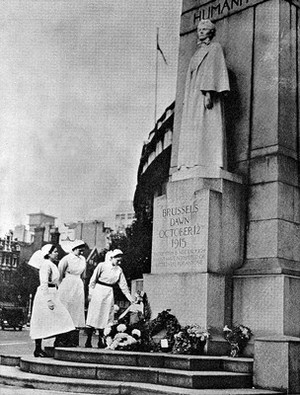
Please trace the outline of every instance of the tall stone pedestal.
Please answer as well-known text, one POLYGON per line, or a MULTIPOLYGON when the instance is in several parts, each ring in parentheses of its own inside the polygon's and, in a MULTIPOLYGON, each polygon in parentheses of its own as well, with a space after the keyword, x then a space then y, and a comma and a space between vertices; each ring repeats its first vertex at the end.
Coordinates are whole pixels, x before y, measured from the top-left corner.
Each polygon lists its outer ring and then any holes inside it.
POLYGON ((209 328, 212 333, 221 334, 223 326, 231 318, 231 283, 229 274, 241 265, 243 256, 243 233, 244 229, 243 206, 243 187, 241 178, 224 171, 219 171, 220 178, 182 178, 178 173, 173 181, 168 184, 166 194, 155 199, 154 210, 153 244, 152 255, 152 269, 150 274, 144 276, 144 289, 147 293, 154 317, 164 309, 171 309, 181 324, 199 323, 203 328, 209 328))
MULTIPOLYGON (((155 200, 152 274, 147 277, 145 282, 152 299, 154 311, 170 307, 186 322, 190 320, 189 313, 184 310, 193 311, 193 321, 201 320, 202 325, 222 326, 230 309, 232 313, 231 321, 249 326, 254 334, 252 341, 259 336, 285 336, 300 337, 300 144, 300 96, 299 91, 300 69, 299 63, 300 43, 299 36, 300 4, 298 0, 267 0, 227 1, 183 0, 181 21, 177 87, 170 171, 172 179, 168 186, 166 195, 155 200), (223 47, 229 74, 231 91, 225 98, 225 108, 228 168, 232 173, 242 175, 246 189, 244 212, 242 206, 241 185, 225 174, 204 173, 195 169, 188 175, 178 172, 178 157, 186 73, 191 58, 195 51, 197 39, 196 26, 200 19, 212 19, 216 26, 216 39, 223 47), (232 275, 233 293, 231 301, 228 294, 230 273, 232 275), (195 288, 191 291, 187 290, 187 281, 195 288), (198 298, 207 298, 201 301, 190 297, 190 292, 198 298), (242 212, 246 219, 244 232, 242 212), (182 300, 174 302, 178 294, 182 300), (194 280, 183 280, 183 275, 194 280), (216 303, 211 303, 212 293, 216 303), (173 279, 173 285, 166 284, 173 279)), ((259 385, 270 386, 267 377, 270 360, 260 365, 263 380, 259 381, 259 385)), ((286 348, 286 361, 293 355, 292 348, 286 348)), ((289 391, 293 386, 288 382, 285 388, 289 391)))

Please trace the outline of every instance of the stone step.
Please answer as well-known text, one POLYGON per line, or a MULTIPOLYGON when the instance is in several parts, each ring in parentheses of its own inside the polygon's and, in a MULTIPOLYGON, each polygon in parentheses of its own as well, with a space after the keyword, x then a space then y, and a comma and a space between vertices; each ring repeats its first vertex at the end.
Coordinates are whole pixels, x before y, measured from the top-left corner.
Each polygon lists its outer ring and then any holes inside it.
POLYGON ((138 383, 114 381, 107 381, 61 377, 55 377, 47 375, 42 375, 30 373, 22 371, 17 367, 7 366, 0 365, 0 383, 3 384, 27 388, 56 391, 71 392, 86 394, 113 395, 279 395, 284 393, 279 392, 252 388, 242 389, 187 389, 179 387, 174 387, 142 383, 138 383))
POLYGON ((129 352, 124 351, 77 348, 56 348, 53 354, 55 359, 75 362, 114 365, 121 365, 145 367, 159 367, 179 370, 202 371, 217 371, 222 370, 243 373, 252 373, 253 369, 253 358, 236 358, 212 356, 198 356, 161 353, 129 352))
POLYGON ((21 356, 15 355, 0 355, 0 363, 1 365, 14 366, 20 366, 20 362, 21 356))
POLYGON ((56 360, 49 358, 22 357, 20 361, 20 369, 26 372, 63 377, 67 377, 113 381, 138 382, 153 384, 199 389, 228 388, 248 388, 252 386, 252 375, 249 373, 239 373, 224 371, 192 371, 180 370, 156 367, 142 367, 121 365, 117 366, 104 364, 95 364, 56 360))

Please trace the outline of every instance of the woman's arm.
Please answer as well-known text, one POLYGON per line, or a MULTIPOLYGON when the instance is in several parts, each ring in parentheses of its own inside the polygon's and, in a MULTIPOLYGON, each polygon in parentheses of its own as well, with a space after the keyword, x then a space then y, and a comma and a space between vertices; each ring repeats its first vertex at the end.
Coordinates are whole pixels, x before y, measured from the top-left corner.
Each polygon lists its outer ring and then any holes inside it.
POLYGON ((99 263, 95 269, 92 276, 91 277, 89 284, 89 289, 94 289, 97 282, 99 278, 101 273, 101 269, 103 265, 103 263, 99 263))
POLYGON ((48 282, 52 272, 51 269, 50 264, 49 266, 46 262, 41 265, 40 271, 39 269, 40 288, 47 302, 49 309, 53 310, 54 308, 54 304, 49 293, 49 291, 48 282))
POLYGON ((59 275, 60 273, 59 280, 59 284, 61 283, 65 275, 65 272, 68 266, 68 255, 65 255, 60 261, 58 265, 59 275))
POLYGON ((131 297, 129 289, 127 283, 126 279, 122 270, 121 268, 121 271, 120 278, 118 284, 122 292, 129 301, 131 303, 135 302, 133 301, 135 300, 131 297))
POLYGON ((90 302, 92 295, 93 289, 94 289, 97 282, 100 276, 101 270, 101 266, 102 268, 103 263, 99 263, 97 267, 95 269, 90 279, 89 285, 88 288, 88 299, 90 302))
POLYGON ((80 276, 83 281, 86 279, 87 267, 87 265, 85 257, 81 256, 81 258, 83 261, 85 265, 85 269, 84 270, 81 274, 80 276))

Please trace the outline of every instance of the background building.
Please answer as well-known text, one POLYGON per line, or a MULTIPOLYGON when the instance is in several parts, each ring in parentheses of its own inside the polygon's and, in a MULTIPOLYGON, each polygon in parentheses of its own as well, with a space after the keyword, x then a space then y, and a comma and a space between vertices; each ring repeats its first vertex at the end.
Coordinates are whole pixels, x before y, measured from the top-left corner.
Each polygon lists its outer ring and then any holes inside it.
POLYGON ((123 200, 125 201, 120 201, 116 209, 114 221, 114 229, 112 229, 116 232, 125 232, 126 227, 130 226, 135 218, 135 214, 132 201, 127 201, 123 200))
POLYGON ((142 150, 140 162, 138 170, 137 180, 137 184, 134 197, 134 207, 137 224, 139 231, 143 236, 140 242, 144 246, 140 246, 144 257, 144 272, 149 272, 151 265, 152 237, 153 215, 153 207, 154 197, 159 196, 165 193, 165 188, 169 178, 173 129, 175 101, 165 110, 165 111, 156 124, 156 127, 150 132, 148 141, 144 143, 142 150))
POLYGON ((153 201, 154 197, 163 194, 165 190, 165 186, 169 178, 169 173, 171 153, 173 129, 175 101, 174 101, 165 111, 161 117, 157 122, 155 128, 150 132, 148 140, 143 146, 141 156, 137 177, 137 184, 134 197, 134 209, 137 216, 141 215, 144 212, 152 212, 153 201))
MULTIPOLYGON (((29 295, 34 294, 38 285, 38 273, 28 266, 27 263, 34 252, 41 248, 44 244, 49 243, 58 244, 59 240, 59 236, 58 229, 55 225, 55 217, 40 212, 36 214, 29 214, 29 228, 25 225, 20 225, 16 226, 14 231, 9 231, 4 239, 0 239, 0 303, 3 305, 19 305, 26 306, 28 303, 29 295)), ((61 250, 61 258, 64 253, 61 250)))
POLYGON ((109 235, 112 229, 105 227, 104 221, 96 220, 91 221, 81 221, 69 223, 65 224, 65 227, 60 236, 60 241, 71 240, 79 239, 84 241, 91 250, 96 247, 98 251, 108 248, 109 244, 109 235))
POLYGON ((28 214, 29 220, 29 227, 30 231, 34 231, 35 228, 39 226, 55 226, 55 221, 56 217, 46 214, 41 211, 38 213, 34 213, 28 214))
POLYGON ((40 227, 44 228, 43 239, 46 242, 50 242, 51 238, 51 234, 55 227, 55 223, 56 217, 46 214, 42 212, 36 213, 28 214, 29 219, 28 226, 22 224, 15 226, 13 233, 13 238, 18 241, 28 243, 33 243, 34 239, 34 235, 35 229, 40 227))
POLYGON ((16 226, 15 227, 13 233, 14 240, 22 242, 30 243, 33 242, 34 232, 30 231, 26 226, 27 225, 18 225, 16 226))
POLYGON ((13 302, 12 294, 11 289, 13 281, 13 277, 19 265, 20 259, 20 244, 13 240, 13 232, 11 231, 2 239, 0 239, 0 303, 4 301, 13 302))

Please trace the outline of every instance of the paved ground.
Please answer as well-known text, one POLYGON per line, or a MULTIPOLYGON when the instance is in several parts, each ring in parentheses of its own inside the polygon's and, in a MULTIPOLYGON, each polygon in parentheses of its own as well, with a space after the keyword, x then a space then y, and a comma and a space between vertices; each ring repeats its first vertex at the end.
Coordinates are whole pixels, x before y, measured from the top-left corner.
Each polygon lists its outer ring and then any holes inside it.
MULTIPOLYGON (((30 339, 29 334, 29 328, 25 328, 21 331, 15 331, 11 329, 0 330, 0 355, 8 355, 19 356, 24 355, 33 354, 34 346, 34 342, 30 339)), ((51 390, 43 390, 6 386, 0 384, 0 395, 60 395, 63 393, 51 390)), ((83 331, 81 331, 80 336, 80 345, 83 346, 85 342, 86 337, 83 331)), ((50 339, 43 341, 43 345, 48 346, 52 346, 54 339, 50 339)), ((75 395, 75 393, 68 392, 64 394, 75 395)), ((93 341, 96 346, 97 341, 96 337, 93 341)))
MULTIPOLYGON (((0 355, 22 355, 33 354, 34 346, 34 341, 31 340, 29 336, 29 328, 25 328, 21 331, 15 331, 11 329, 0 330, 0 355)), ((83 347, 86 339, 86 335, 82 329, 80 332, 80 346, 83 347)), ((43 341, 43 346, 52 346, 54 339, 48 339, 43 341)), ((93 343, 95 347, 97 343, 97 337, 94 335, 93 343)))
MULTIPOLYGON (((7 386, 0 385, 0 394, 3 395, 60 395, 64 394, 71 395, 79 395, 78 393, 70 392, 61 392, 50 390, 45 390, 33 389, 7 386)), ((84 395, 88 395, 90 394, 86 394, 84 395)))
POLYGON ((0 330, 0 353, 3 355, 16 355, 33 354, 34 344, 29 337, 29 329, 26 328, 21 331, 15 331, 11 329, 0 330))

